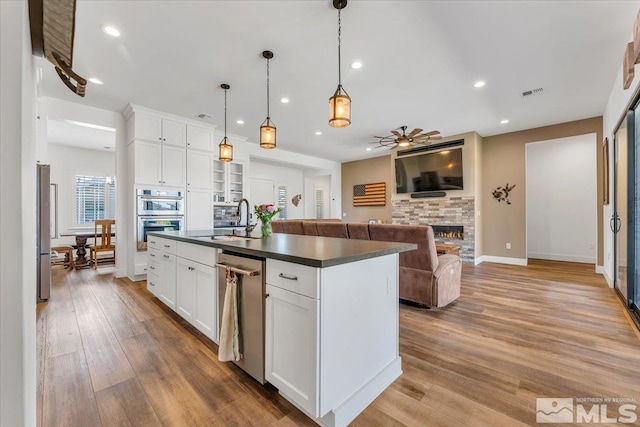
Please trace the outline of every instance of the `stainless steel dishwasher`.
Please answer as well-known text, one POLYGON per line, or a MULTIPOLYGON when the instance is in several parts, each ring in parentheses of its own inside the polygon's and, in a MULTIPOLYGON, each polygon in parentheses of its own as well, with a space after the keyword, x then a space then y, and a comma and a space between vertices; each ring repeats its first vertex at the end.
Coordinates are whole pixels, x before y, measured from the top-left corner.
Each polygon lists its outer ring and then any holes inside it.
POLYGON ((242 359, 233 362, 263 385, 265 381, 265 295, 266 290, 265 279, 265 260, 263 259, 223 252, 218 257, 218 284, 219 290, 218 325, 221 325, 222 314, 226 289, 225 270, 227 266, 238 278, 238 318, 240 333, 240 352, 242 359))

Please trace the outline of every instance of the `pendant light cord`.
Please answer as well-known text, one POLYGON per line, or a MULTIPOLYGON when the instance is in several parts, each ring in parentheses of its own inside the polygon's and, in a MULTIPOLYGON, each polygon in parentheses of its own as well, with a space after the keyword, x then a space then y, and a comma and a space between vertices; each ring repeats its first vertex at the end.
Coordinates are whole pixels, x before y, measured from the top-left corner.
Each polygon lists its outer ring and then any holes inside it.
POLYGON ((270 85, 270 73, 269 62, 269 58, 267 58, 267 119, 269 119, 270 115, 269 104, 270 106, 270 89, 269 91, 270 85))
POLYGON ((338 32, 338 61, 339 81, 339 86, 341 86, 341 9, 338 9, 338 23, 339 27, 338 32))
POLYGON ((226 142, 227 136, 226 132, 227 128, 227 89, 225 89, 225 117, 224 121, 225 125, 225 134, 224 139, 225 137, 225 144, 226 142))

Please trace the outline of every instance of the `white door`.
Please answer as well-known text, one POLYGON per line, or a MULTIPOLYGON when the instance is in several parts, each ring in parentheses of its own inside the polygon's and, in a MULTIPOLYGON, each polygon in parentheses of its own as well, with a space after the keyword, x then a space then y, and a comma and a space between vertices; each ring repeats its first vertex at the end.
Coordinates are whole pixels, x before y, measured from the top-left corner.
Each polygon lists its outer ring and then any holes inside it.
POLYGON ((170 146, 162 146, 162 184, 166 186, 179 187, 185 187, 186 181, 186 149, 170 146))
POLYGON ((158 116, 153 116, 136 113, 134 118, 135 122, 135 139, 143 139, 149 141, 158 142, 158 143, 162 141, 162 135, 161 120, 158 116))
POLYGON ((135 183, 137 184, 162 185, 162 147, 160 144, 141 141, 135 141, 135 154, 135 183))
POLYGON ((187 125, 187 146, 190 148, 198 149, 202 150, 213 151, 214 146, 213 141, 213 132, 212 130, 191 125, 187 125))
POLYGON ((194 272, 194 285, 196 289, 196 298, 195 303, 196 305, 194 318, 192 324, 205 335, 213 341, 218 342, 217 329, 218 288, 217 281, 217 273, 216 268, 197 263, 193 263, 194 272))
POLYGON ((162 119, 162 141, 167 144, 174 145, 182 147, 186 147, 186 124, 166 119, 162 119))
POLYGON ((213 192, 210 190, 205 190, 189 189, 187 192, 186 202, 187 206, 186 212, 187 220, 186 228, 192 230, 213 229, 213 192))
POLYGON ((317 317, 319 301, 299 294, 281 289, 271 285, 267 285, 265 337, 265 378, 291 400, 314 416, 318 416, 319 408, 318 395, 318 363, 317 356, 318 350, 317 317))
POLYGON ((161 266, 161 275, 159 275, 160 285, 160 300, 172 309, 176 311, 176 279, 177 281, 176 272, 176 256, 171 254, 162 253, 160 262, 161 266))
POLYGON ((193 324, 196 304, 196 287, 194 279, 195 275, 195 269, 192 262, 179 257, 177 259, 177 272, 176 295, 176 312, 190 323, 193 324))
POLYGON ((204 152, 192 150, 187 150, 187 186, 190 188, 207 189, 211 189, 213 185, 213 153, 209 152, 204 152))

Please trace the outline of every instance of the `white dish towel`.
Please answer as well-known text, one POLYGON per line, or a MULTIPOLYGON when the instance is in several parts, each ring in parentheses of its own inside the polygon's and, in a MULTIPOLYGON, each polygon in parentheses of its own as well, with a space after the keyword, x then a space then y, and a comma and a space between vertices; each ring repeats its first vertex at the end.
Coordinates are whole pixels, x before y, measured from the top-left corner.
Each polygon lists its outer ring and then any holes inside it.
POLYGON ((234 360, 238 362, 241 358, 239 347, 238 309, 237 286, 237 277, 232 273, 228 272, 227 282, 221 322, 219 346, 218 356, 219 360, 225 362, 234 360))

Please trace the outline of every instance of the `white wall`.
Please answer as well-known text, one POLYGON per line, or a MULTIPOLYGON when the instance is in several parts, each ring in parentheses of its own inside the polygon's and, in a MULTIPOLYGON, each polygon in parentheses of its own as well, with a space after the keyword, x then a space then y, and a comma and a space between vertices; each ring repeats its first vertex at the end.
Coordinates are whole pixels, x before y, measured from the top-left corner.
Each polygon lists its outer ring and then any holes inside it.
POLYGON ((36 240, 35 191, 36 166, 35 143, 36 87, 33 58, 31 54, 27 1, 0 1, 0 123, 0 260, 0 426, 34 426, 36 422, 36 240))
MULTIPOLYGON (((303 177, 303 170, 263 161, 251 160, 250 165, 250 179, 264 179, 274 181, 276 191, 278 186, 287 186, 287 219, 304 218, 304 207, 302 202, 296 207, 292 204, 291 200, 296 194, 303 193, 303 200, 308 196, 304 194, 303 177)), ((250 200, 250 204, 254 205, 255 194, 250 200)), ((270 201, 276 205, 277 200, 270 201)))
MULTIPOLYGON (((79 173, 100 176, 116 176, 116 153, 112 151, 85 149, 67 146, 49 144, 48 152, 49 162, 51 166, 51 184, 58 184, 58 232, 63 233, 74 228, 75 190, 75 175, 79 173)), ((57 239, 52 239, 52 246, 63 244, 75 244, 75 239, 71 237, 62 237, 57 239)), ((93 225, 85 228, 93 229, 93 225)))
POLYGON ((597 259, 597 217, 596 213, 597 199, 596 134, 590 134, 526 144, 526 151, 527 258, 532 258, 589 263, 595 264, 597 259))
MULTIPOLYGON (((614 269, 613 265, 614 241, 609 222, 613 214, 613 197, 614 193, 613 184, 614 163, 613 150, 613 139, 615 128, 630 106, 629 104, 640 89, 640 67, 635 66, 635 78, 630 88, 624 91, 622 84, 623 76, 621 64, 616 80, 613 85, 603 116, 603 135, 609 139, 609 164, 610 178, 609 182, 610 186, 609 191, 611 203, 603 207, 603 233, 604 265, 602 271, 610 287, 613 287, 614 269)), ((624 46, 621 46, 622 53, 624 46)), ((629 41, 633 38, 630 36, 629 41)))

